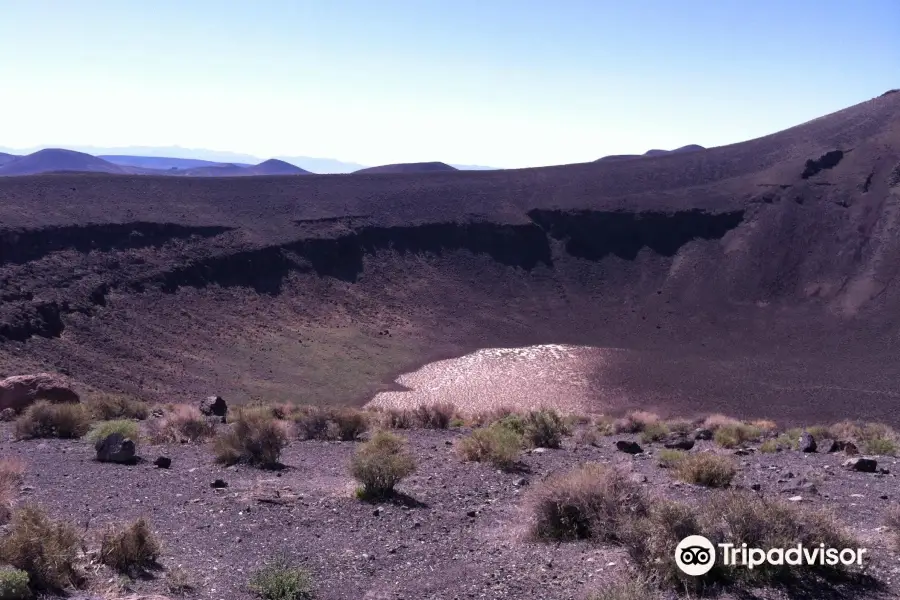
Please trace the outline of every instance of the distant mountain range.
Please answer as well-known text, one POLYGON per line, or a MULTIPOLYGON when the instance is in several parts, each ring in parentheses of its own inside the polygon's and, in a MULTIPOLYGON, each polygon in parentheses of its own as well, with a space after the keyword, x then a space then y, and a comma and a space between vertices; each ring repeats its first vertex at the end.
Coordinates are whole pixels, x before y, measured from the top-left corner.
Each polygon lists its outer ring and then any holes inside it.
MULTIPOLYGON (((263 159, 253 155, 224 151, 187 148, 176 146, 157 147, 153 146, 107 147, 65 145, 67 149, 92 155, 116 164, 154 169, 189 168, 197 166, 235 165, 246 166, 260 163, 263 159), (200 164, 172 163, 172 159, 180 159, 200 164)), ((275 159, 291 164, 311 173, 351 173, 369 166, 332 159, 301 156, 276 156, 275 159)), ((3 152, 18 155, 30 154, 47 147, 38 147, 23 149, 17 149, 0 147, 0 165, 3 164, 3 152)), ((459 170, 493 170, 492 167, 473 165, 452 165, 459 170)))

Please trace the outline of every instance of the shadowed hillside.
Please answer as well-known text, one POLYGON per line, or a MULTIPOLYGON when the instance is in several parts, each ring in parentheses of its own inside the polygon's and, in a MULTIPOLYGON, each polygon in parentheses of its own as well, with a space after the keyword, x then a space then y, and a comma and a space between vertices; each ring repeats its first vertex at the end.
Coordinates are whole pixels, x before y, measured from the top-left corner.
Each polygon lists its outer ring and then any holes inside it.
POLYGON ((392 173, 422 173, 439 172, 456 171, 457 169, 442 162, 422 162, 418 163, 405 163, 385 165, 365 168, 354 171, 359 174, 365 173, 372 174, 379 173, 383 174, 392 173))
POLYGON ((900 94, 890 94, 767 137, 724 147, 632 160, 506 171, 450 171, 370 177, 321 176, 215 179, 88 174, 4 178, 0 183, 0 370, 6 373, 37 369, 66 371, 82 385, 124 389, 166 399, 216 392, 240 401, 256 397, 326 403, 363 402, 397 375, 430 359, 460 355, 481 347, 560 343, 620 348, 625 358, 595 365, 596 402, 602 406, 652 405, 662 412, 722 411, 740 415, 791 419, 845 417, 847 405, 870 418, 896 422, 895 404, 900 374, 895 358, 900 288, 894 282, 900 256, 900 94))

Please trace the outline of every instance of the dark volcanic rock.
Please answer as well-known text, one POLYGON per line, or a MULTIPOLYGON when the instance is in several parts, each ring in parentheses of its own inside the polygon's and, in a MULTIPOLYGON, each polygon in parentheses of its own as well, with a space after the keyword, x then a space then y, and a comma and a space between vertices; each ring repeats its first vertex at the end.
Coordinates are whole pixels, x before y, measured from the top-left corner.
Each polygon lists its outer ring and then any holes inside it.
POLYGON ((214 489, 223 489, 228 487, 228 483, 221 479, 216 479, 209 485, 214 489))
POLYGON ((619 451, 630 454, 639 454, 643 452, 642 447, 638 443, 631 441, 621 440, 616 442, 616 447, 619 451))
POLYGON ((695 444, 694 440, 684 436, 674 436, 664 442, 664 447, 668 449, 691 450, 695 444))
POLYGON ((850 470, 869 473, 874 473, 877 468, 877 462, 875 459, 859 457, 860 458, 855 458, 849 459, 843 463, 844 467, 850 470))
POLYGON ((99 462, 110 462, 122 464, 133 464, 136 460, 136 447, 134 441, 125 437, 119 433, 113 433, 95 443, 96 457, 99 462))
POLYGON ((170 457, 159 456, 154 462, 155 466, 159 468, 166 469, 170 468, 172 461, 170 457))
POLYGON ((9 377, 0 381, 0 410, 10 408, 19 413, 37 400, 47 400, 54 403, 69 402, 79 402, 80 398, 62 378, 46 373, 41 373, 32 375, 22 375, 9 377))
POLYGON ((701 429, 703 428, 695 430, 694 435, 695 440, 712 440, 714 435, 712 431, 708 429, 701 429))
POLYGON ((804 431, 800 436, 798 446, 798 450, 802 452, 809 453, 816 452, 817 444, 813 436, 807 432, 804 431))
POLYGON ((219 396, 210 396, 201 400, 199 408, 202 414, 206 416, 222 417, 223 422, 227 415, 228 408, 224 399, 219 396))

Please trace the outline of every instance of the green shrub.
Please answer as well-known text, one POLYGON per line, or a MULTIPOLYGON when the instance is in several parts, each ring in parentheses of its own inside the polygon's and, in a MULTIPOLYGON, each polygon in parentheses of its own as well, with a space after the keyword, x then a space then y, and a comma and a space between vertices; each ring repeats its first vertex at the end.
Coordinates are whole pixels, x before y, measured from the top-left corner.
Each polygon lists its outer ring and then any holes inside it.
POLYGON ((364 498, 382 498, 392 495, 396 484, 415 471, 415 461, 407 451, 403 439, 388 432, 380 431, 373 435, 371 439, 360 446, 351 461, 350 468, 352 476, 360 482, 362 486, 359 495, 364 498))
POLYGON ((282 558, 272 561, 252 576, 249 582, 249 590, 264 600, 310 600, 314 597, 310 573, 304 569, 292 565, 282 558))
POLYGON ((128 420, 113 420, 111 421, 104 421, 96 425, 92 430, 89 437, 93 441, 102 440, 114 433, 118 433, 125 437, 137 443, 140 439, 140 429, 136 422, 128 420))
POLYGON ((734 448, 751 441, 758 441, 763 432, 760 429, 754 426, 742 423, 736 423, 732 424, 724 424, 715 429, 714 434, 714 439, 717 444, 724 448, 734 448))
POLYGON ((622 471, 599 464, 588 463, 551 478, 537 486, 531 493, 528 500, 531 517, 531 533, 534 538, 544 540, 591 539, 608 542, 620 540, 635 518, 643 517, 647 513, 648 505, 639 486, 628 478, 622 471))
POLYGON ((776 439, 769 439, 763 442, 759 447, 759 451, 763 453, 775 453, 781 450, 783 448, 779 445, 779 441, 776 437, 776 439))
POLYGON ((39 508, 32 506, 24 506, 14 511, 9 530, 0 541, 0 563, 5 563, 28 573, 32 588, 39 590, 58 591, 77 584, 80 580, 75 567, 81 547, 81 539, 74 527, 68 523, 52 520, 39 508))
POLYGON ((269 468, 277 465, 283 448, 287 446, 288 436, 284 424, 269 414, 248 412, 240 415, 229 431, 222 434, 215 439, 214 448, 217 462, 228 465, 239 462, 269 468))
POLYGON ((549 410, 532 411, 526 414, 523 420, 524 424, 523 439, 530 447, 556 448, 560 447, 563 436, 568 434, 569 430, 566 424, 556 411, 548 409, 549 410))
POLYGON ((673 468, 687 455, 685 451, 674 449, 662 449, 656 454, 658 465, 663 468, 673 468))
POLYGON ((0 567, 0 600, 26 600, 31 598, 31 592, 29 586, 29 577, 27 572, 17 569, 13 569, 0 567))
POLYGON ((161 550, 159 542, 145 519, 141 518, 131 524, 116 530, 111 530, 105 533, 101 542, 100 558, 101 562, 123 573, 132 573, 144 571, 155 566, 161 550))
POLYGON ((150 405, 143 401, 126 395, 105 393, 93 395, 86 399, 85 404, 95 419, 100 420, 129 419, 142 420, 147 418, 150 413, 150 405))
POLYGON ((689 483, 718 488, 725 487, 730 485, 736 473, 736 469, 734 463, 730 458, 709 453, 686 454, 675 466, 674 471, 679 479, 689 483))
POLYGON ((865 453, 874 455, 893 456, 897 456, 897 445, 895 441, 887 438, 874 438, 866 441, 863 447, 865 453))
POLYGON ((44 400, 40 400, 31 405, 16 422, 16 435, 19 439, 56 437, 65 439, 80 438, 88 432, 92 421, 90 413, 86 407, 79 403, 58 403, 54 404, 44 400))
POLYGON ((500 469, 509 469, 517 463, 522 447, 522 437, 511 429, 497 425, 474 430, 471 434, 458 442, 457 450, 463 460, 477 462, 487 462, 500 469))
POLYGON ((644 444, 655 442, 659 442, 665 439, 669 435, 670 431, 668 427, 664 422, 659 421, 657 422, 647 424, 646 426, 640 434, 640 439, 644 444))

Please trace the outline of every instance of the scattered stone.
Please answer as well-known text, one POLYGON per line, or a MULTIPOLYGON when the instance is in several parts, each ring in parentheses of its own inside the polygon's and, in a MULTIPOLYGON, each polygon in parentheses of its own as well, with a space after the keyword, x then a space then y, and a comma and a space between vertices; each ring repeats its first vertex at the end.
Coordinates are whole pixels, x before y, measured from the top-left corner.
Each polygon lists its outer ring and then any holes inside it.
POLYGON ((761 490, 761 486, 759 483, 755 483, 750 485, 750 489, 754 491, 759 491, 761 490))
POLYGON ((788 501, 795 502, 799 502, 803 500, 802 496, 798 496, 793 496, 789 498, 788 497, 788 501))
POLYGON ((634 454, 638 454, 643 452, 643 450, 639 444, 632 441, 621 440, 616 442, 616 446, 617 450, 626 453, 634 455, 634 454))
POLYGON ((467 512, 467 516, 470 518, 475 518, 477 515, 477 511, 475 510, 470 510, 467 512))
POLYGON ((878 469, 878 472, 883 475, 887 475, 890 474, 890 470, 882 467, 878 469))
POLYGON ((211 416, 220 417, 224 423, 228 410, 226 402, 219 396, 209 396, 200 401, 199 409, 204 416, 211 416))
POLYGON ((380 507, 375 507, 377 508, 373 509, 373 516, 377 516, 376 517, 380 516, 382 512, 382 508, 380 507))
POLYGON ((172 461, 170 457, 160 456, 154 461, 154 465, 162 469, 166 469, 170 468, 172 461))
POLYGON ((116 432, 109 435, 95 443, 96 459, 101 462, 109 462, 121 464, 133 464, 136 460, 136 447, 134 441, 125 437, 120 433, 116 432))
POLYGON ((532 455, 533 454, 541 454, 546 453, 547 449, 542 447, 538 447, 531 450, 532 455))
POLYGON ((0 411, 0 422, 13 422, 16 418, 16 412, 11 408, 6 408, 0 411))
POLYGON ((13 376, 0 380, 0 410, 11 409, 17 413, 21 412, 36 401, 42 399, 54 403, 75 403, 80 402, 80 398, 64 379, 48 373, 40 373, 38 374, 13 376))
POLYGON ((753 453, 754 449, 750 448, 742 448, 735 450, 733 454, 737 456, 747 456, 753 453))
POLYGON ((812 435, 805 431, 800 435, 798 449, 800 452, 809 453, 816 452, 817 447, 817 443, 812 435))
POLYGON ((677 449, 687 451, 691 450, 695 444, 694 440, 684 436, 673 436, 664 442, 664 447, 668 449, 677 449))
POLYGON ((860 472, 873 473, 876 471, 877 466, 877 462, 875 459, 867 458, 852 458, 844 462, 843 465, 847 469, 860 472))
POLYGON ((529 485, 529 480, 526 478, 522 477, 514 481, 513 485, 517 487, 523 487, 529 485))
POLYGON ((223 489, 228 487, 228 483, 221 479, 216 479, 215 481, 210 484, 211 488, 216 489, 223 489))
POLYGON ((713 430, 705 429, 702 428, 695 430, 694 435, 695 440, 712 440, 714 436, 713 430))
POLYGON ((644 475, 640 473, 631 473, 629 479, 633 482, 639 484, 648 483, 648 478, 644 475))

